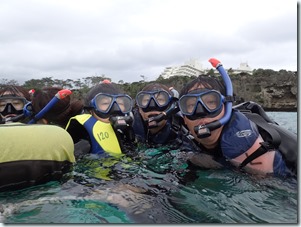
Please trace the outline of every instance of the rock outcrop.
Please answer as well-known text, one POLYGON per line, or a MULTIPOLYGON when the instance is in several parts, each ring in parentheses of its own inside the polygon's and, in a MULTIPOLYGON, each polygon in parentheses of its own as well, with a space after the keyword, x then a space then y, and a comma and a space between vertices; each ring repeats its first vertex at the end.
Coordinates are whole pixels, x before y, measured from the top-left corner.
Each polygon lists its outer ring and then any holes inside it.
POLYGON ((253 101, 259 103, 265 110, 276 111, 297 111, 298 89, 297 72, 293 72, 284 70, 281 70, 278 72, 271 70, 256 70, 253 75, 243 73, 233 76, 230 75, 233 85, 233 90, 235 94, 241 98, 246 101, 253 101))

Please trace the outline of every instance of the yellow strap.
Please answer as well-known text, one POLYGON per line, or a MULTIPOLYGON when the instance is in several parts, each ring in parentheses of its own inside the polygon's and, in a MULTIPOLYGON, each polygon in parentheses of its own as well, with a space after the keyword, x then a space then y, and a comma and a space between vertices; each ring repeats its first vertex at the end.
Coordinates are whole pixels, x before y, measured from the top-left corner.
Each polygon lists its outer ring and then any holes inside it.
POLYGON ((120 154, 122 153, 120 147, 119 142, 116 135, 114 130, 110 123, 105 123, 101 121, 97 121, 93 128, 93 134, 96 140, 101 146, 104 150, 104 151, 115 154, 120 154))
MULTIPOLYGON (((110 123, 106 123, 99 120, 98 120, 93 127, 92 131, 95 139, 100 145, 106 153, 107 152, 113 154, 122 154, 122 153, 118 139, 112 126, 110 123)), ((72 119, 73 119, 77 120, 80 124, 84 125, 84 123, 93 115, 87 114, 81 114, 71 118, 66 127, 66 129, 67 129, 72 119)))

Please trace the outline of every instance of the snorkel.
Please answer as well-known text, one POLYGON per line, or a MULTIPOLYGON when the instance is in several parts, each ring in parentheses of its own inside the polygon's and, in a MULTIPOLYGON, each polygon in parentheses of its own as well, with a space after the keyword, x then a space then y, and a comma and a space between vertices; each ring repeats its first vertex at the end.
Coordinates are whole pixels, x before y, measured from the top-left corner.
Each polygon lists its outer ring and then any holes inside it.
POLYGON ((231 80, 229 76, 223 67, 220 61, 214 58, 210 58, 209 61, 213 67, 217 69, 221 75, 226 87, 225 111, 224 116, 220 119, 204 125, 200 125, 195 127, 194 130, 198 137, 199 138, 205 138, 210 136, 212 131, 224 125, 230 120, 232 109, 233 93, 233 89, 231 80))
POLYGON ((166 120, 173 114, 177 113, 179 110, 177 103, 178 102, 172 102, 169 108, 164 111, 158 115, 153 117, 151 117, 147 120, 148 124, 148 127, 151 128, 157 127, 159 122, 163 121, 161 120, 166 120))
POLYGON ((159 123, 170 118, 171 116, 179 111, 178 102, 179 94, 176 89, 172 87, 168 87, 165 85, 158 83, 154 83, 147 86, 140 92, 136 96, 136 103, 139 108, 139 112, 147 113, 149 114, 144 115, 141 113, 144 122, 147 129, 151 129, 163 126, 159 123))
MULTIPOLYGON (((72 92, 71 91, 67 89, 65 89, 58 91, 56 94, 42 110, 33 117, 27 124, 33 124, 44 116, 59 100, 63 99, 72 94, 72 92)), ((24 114, 25 116, 29 116, 31 110, 29 109, 32 109, 32 106, 28 105, 32 103, 28 103, 24 108, 24 114)))

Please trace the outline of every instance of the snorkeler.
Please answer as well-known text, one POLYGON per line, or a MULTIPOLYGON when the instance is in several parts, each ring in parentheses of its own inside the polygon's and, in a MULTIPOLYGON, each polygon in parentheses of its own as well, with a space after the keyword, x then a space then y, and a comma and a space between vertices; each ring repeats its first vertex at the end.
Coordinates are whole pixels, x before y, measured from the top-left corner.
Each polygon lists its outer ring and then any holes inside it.
POLYGON ((85 113, 71 118, 66 127, 66 129, 72 137, 75 144, 81 143, 84 145, 81 149, 82 153, 102 154, 117 155, 121 154, 125 151, 124 146, 131 143, 134 138, 131 125, 132 121, 131 112, 133 103, 131 97, 123 93, 121 89, 114 84, 106 81, 106 82, 95 85, 87 94, 85 99, 84 108, 85 113), (87 147, 87 141, 89 142, 87 147))
POLYGON ((172 92, 168 87, 162 84, 157 83, 153 83, 144 87, 136 96, 136 101, 137 107, 133 109, 134 118, 133 127, 135 133, 136 139, 140 142, 150 143, 157 144, 166 144, 177 139, 178 135, 178 129, 175 124, 176 113, 180 111, 177 106, 177 97, 175 97, 176 91, 172 92))
MULTIPOLYGON (((186 85, 181 91, 179 102, 179 107, 184 117, 184 122, 188 129, 191 136, 191 144, 196 153, 204 153, 217 163, 216 168, 223 166, 228 166, 229 164, 249 173, 262 174, 271 174, 281 176, 289 176, 293 175, 291 171, 287 166, 285 161, 279 150, 270 143, 264 140, 258 129, 257 125, 246 117, 242 112, 232 108, 233 97, 232 86, 230 79, 222 74, 226 86, 216 78, 211 77, 207 75, 201 75, 186 85)), ((198 159, 197 165, 206 168, 212 168, 207 161, 198 159)), ((216 65, 221 68, 221 63, 216 65)))

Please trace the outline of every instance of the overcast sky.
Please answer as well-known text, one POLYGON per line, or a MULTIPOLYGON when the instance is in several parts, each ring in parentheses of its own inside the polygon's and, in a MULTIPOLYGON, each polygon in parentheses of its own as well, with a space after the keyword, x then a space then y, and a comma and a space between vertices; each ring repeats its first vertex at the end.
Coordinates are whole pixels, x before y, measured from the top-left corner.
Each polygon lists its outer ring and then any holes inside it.
POLYGON ((297 9, 298 1, 290 0, 264 0, 260 1, 218 0, 35 0, 0 0, 0 78, 16 79, 22 83, 27 80, 48 77, 56 79, 76 79, 88 77, 105 75, 115 81, 133 82, 142 80, 141 74, 149 81, 157 78, 167 66, 174 66, 182 64, 190 59, 196 59, 200 61, 204 68, 212 68, 207 59, 213 57, 219 59, 223 64, 225 68, 238 68, 241 62, 247 62, 252 69, 260 68, 278 70, 283 69, 297 71, 297 9))

